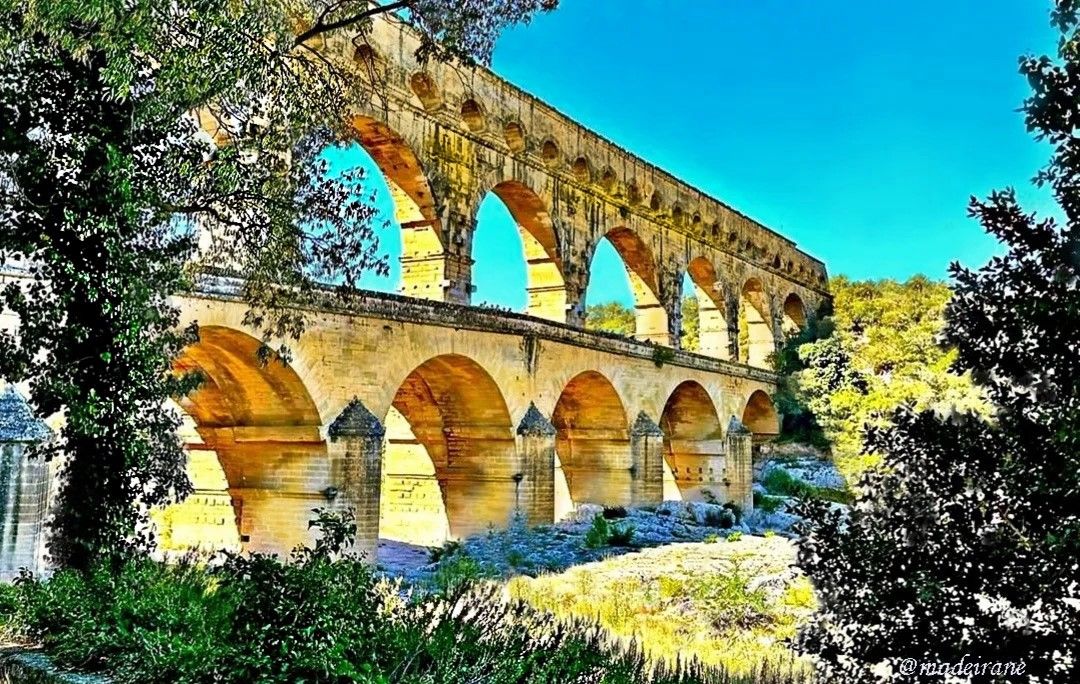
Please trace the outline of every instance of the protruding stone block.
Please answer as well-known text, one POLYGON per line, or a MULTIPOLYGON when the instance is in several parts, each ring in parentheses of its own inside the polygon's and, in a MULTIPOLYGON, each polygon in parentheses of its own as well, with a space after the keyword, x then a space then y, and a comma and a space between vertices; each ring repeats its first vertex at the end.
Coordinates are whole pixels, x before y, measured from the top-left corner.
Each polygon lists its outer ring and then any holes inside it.
POLYGON ((752 458, 753 435, 749 429, 739 421, 736 417, 732 416, 729 422, 727 434, 727 476, 728 500, 739 504, 746 513, 753 509, 752 458))
POLYGON ((631 505, 640 505, 658 503, 663 500, 663 477, 664 435, 660 427, 646 414, 642 411, 638 415, 631 432, 631 505))
POLYGON ((554 477, 556 438, 557 430, 537 408, 533 402, 529 407, 516 430, 518 469, 514 475, 515 483, 516 510, 520 512, 531 525, 547 524, 554 521, 554 477))
POLYGON ((335 451, 344 450, 338 455, 342 462, 341 472, 342 482, 339 488, 330 487, 326 492, 327 499, 342 508, 351 507, 355 509, 357 528, 356 548, 374 562, 379 533, 379 513, 384 427, 377 417, 355 397, 329 427, 328 432, 335 451))

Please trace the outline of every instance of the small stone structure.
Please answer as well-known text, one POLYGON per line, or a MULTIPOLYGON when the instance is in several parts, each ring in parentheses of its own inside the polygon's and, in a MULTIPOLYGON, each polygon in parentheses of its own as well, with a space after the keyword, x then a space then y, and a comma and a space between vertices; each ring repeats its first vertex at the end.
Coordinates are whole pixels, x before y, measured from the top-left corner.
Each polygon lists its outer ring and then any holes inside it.
POLYGON ((23 567, 37 572, 43 565, 43 527, 48 499, 50 482, 48 465, 42 457, 34 454, 32 447, 50 438, 52 433, 46 425, 35 417, 24 399, 14 386, 8 384, 0 392, 0 579, 11 580, 23 567))

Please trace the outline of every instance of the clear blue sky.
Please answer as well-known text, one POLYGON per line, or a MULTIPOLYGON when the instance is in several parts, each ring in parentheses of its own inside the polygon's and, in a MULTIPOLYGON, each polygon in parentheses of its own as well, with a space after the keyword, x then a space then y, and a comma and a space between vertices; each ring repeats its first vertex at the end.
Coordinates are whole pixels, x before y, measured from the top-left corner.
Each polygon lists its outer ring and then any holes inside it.
MULTIPOLYGON (((559 10, 504 34, 495 56, 494 70, 596 131, 794 239, 805 250, 825 261, 831 273, 861 278, 905 278, 917 272, 943 279, 950 260, 978 266, 998 248, 966 214, 968 197, 1013 184, 1031 209, 1051 210, 1046 193, 1032 189, 1028 180, 1047 161, 1049 149, 1030 140, 1017 109, 1028 90, 1016 67, 1020 54, 1053 51, 1056 38, 1048 23, 1049 0, 968 0, 888 2, 837 0, 563 0, 559 10)), ((524 276, 512 224, 497 200, 489 198, 482 210, 476 248, 478 299, 521 308, 524 276)), ((611 249, 598 256, 588 300, 629 299, 620 266, 611 249)), ((385 234, 384 246, 397 258, 396 236, 385 234)))

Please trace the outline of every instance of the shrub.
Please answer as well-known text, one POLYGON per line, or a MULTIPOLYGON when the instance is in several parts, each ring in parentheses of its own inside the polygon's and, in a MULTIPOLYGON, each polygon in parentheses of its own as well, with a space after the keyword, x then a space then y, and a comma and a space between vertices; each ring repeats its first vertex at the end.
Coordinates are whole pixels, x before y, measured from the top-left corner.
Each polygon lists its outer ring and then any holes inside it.
POLYGON ((587 549, 597 549, 602 548, 608 545, 611 535, 611 531, 609 523, 603 515, 598 514, 594 518, 590 528, 585 535, 584 544, 587 549))
POLYGON ((441 547, 435 547, 429 550, 429 562, 434 563, 438 563, 443 559, 454 555, 460 551, 462 547, 460 541, 453 540, 445 542, 441 547))
POLYGON ((627 517, 628 513, 626 508, 622 506, 605 506, 602 513, 605 519, 609 520, 622 519, 627 517))
POLYGON ((783 503, 783 499, 780 497, 754 492, 753 497, 755 507, 765 513, 775 513, 783 503))
POLYGON ((762 479, 762 484, 769 493, 801 499, 808 499, 845 504, 850 504, 854 498, 848 490, 839 490, 815 486, 798 479, 782 468, 769 468, 762 479))
POLYGON ((726 540, 729 542, 736 542, 740 541, 742 537, 742 533, 738 531, 733 531, 727 535, 726 540))
POLYGON ((477 582, 490 576, 482 567, 478 561, 464 552, 460 552, 440 562, 434 574, 432 581, 437 591, 446 596, 455 594, 477 582))
POLYGON ((707 526, 726 529, 732 527, 735 523, 735 518, 731 511, 724 509, 719 510, 713 509, 705 511, 704 522, 707 526))
POLYGON ((716 533, 711 533, 703 539, 703 543, 708 544, 714 544, 718 542, 720 538, 716 533))
POLYGON ((727 509, 732 515, 735 525, 742 521, 743 514, 743 508, 737 503, 730 501, 723 504, 723 508, 727 509))
POLYGON ((621 526, 612 526, 608 542, 610 546, 623 547, 631 546, 633 537, 635 530, 634 526, 628 524, 621 526))

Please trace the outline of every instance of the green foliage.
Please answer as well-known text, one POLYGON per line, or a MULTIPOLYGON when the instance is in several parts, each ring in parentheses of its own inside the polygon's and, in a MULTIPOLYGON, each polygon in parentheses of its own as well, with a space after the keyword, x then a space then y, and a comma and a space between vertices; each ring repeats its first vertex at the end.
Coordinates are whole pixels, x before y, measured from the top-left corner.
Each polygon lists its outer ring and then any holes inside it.
MULTIPOLYGON (((774 620, 765 591, 761 588, 751 589, 750 585, 752 578, 736 561, 728 572, 720 574, 714 574, 692 581, 687 589, 689 593, 695 597, 697 604, 718 631, 747 630, 768 624, 774 620)), ((727 541, 738 541, 740 534, 735 531, 728 536, 727 541)))
POLYGON ((671 348, 659 345, 653 346, 652 359, 655 365, 660 368, 674 359, 675 355, 675 351, 671 348))
POLYGON ((783 498, 756 492, 753 495, 754 507, 766 513, 775 513, 783 503, 783 498))
POLYGON ((23 576, 15 586, 0 592, 5 636, 36 639, 62 665, 107 672, 113 681, 150 684, 160 682, 352 682, 426 684, 433 682, 552 683, 587 681, 603 684, 789 684, 802 678, 779 668, 740 677, 689 659, 674 665, 650 663, 636 645, 620 646, 582 620, 563 621, 502 597, 500 588, 456 588, 451 598, 434 595, 402 596, 400 588, 377 580, 367 565, 348 555, 350 518, 320 513, 318 524, 325 537, 314 549, 297 551, 288 564, 271 556, 228 557, 221 566, 163 565, 140 558, 93 564, 89 573, 63 569, 47 580, 23 576))
POLYGON ((738 531, 733 531, 728 534, 725 541, 732 542, 739 542, 742 538, 742 533, 738 531))
POLYGON ((432 581, 437 591, 447 596, 455 594, 489 576, 478 561, 464 552, 459 552, 441 561, 437 568, 432 581))
POLYGON ((782 468, 770 468, 762 478, 762 484, 769 493, 781 496, 848 504, 852 502, 852 497, 850 493, 844 490, 838 490, 815 486, 798 479, 782 468))
POLYGON ((601 515, 596 515, 589 529, 586 533, 584 540, 585 547, 591 549, 598 549, 607 546, 611 536, 611 527, 607 520, 601 515))
MULTIPOLYGON (((802 635, 802 648, 818 656, 824 681, 859 684, 881 680, 877 673, 910 658, 920 663, 1022 663, 1028 681, 1063 683, 1080 680, 1080 596, 1076 570, 1080 555, 1080 355, 1076 352, 1080 321, 1080 186, 1075 182, 1080 173, 1080 101, 1077 2, 1057 1, 1053 20, 1062 34, 1057 57, 1030 57, 1020 61, 1033 92, 1023 108, 1030 131, 1055 147, 1050 165, 1037 175, 1037 182, 1052 189, 1066 223, 1022 211, 1012 190, 992 193, 985 201, 973 199, 969 211, 1005 248, 977 272, 953 264, 954 295, 947 308, 944 334, 958 370, 973 375, 994 408, 993 423, 973 411, 899 410, 890 425, 870 431, 867 446, 883 457, 883 467, 865 477, 858 502, 846 519, 809 504, 803 512, 814 521, 800 550, 800 564, 812 578, 826 608, 802 635)), ((996 677, 979 677, 970 681, 1006 681, 996 677)))
POLYGON ((625 524, 623 525, 613 525, 611 528, 608 544, 615 547, 626 547, 631 546, 635 529, 634 525, 625 524))
POLYGON ((609 303, 591 305, 587 306, 586 310, 585 329, 603 331, 613 333, 627 337, 633 337, 636 329, 635 311, 617 302, 607 302, 609 303))
MULTIPOLYGON (((364 79, 330 59, 313 59, 311 45, 326 34, 345 29, 364 32, 373 16, 394 8, 367 0, 235 3, 200 0, 157 1, 1 0, 0 29, 0 263, 18 263, 29 276, 0 289, 0 306, 19 316, 19 334, 0 333, 0 377, 9 382, 31 381, 31 402, 40 418, 62 413, 66 420, 42 456, 66 455, 50 552, 61 565, 90 568, 96 556, 146 548, 150 540, 136 537, 139 506, 155 506, 188 494, 184 453, 175 433, 180 419, 161 405, 191 393, 201 378, 170 373, 180 351, 197 339, 197 328, 177 330, 178 314, 169 297, 192 290, 201 274, 223 268, 242 279, 237 290, 250 307, 244 321, 264 341, 260 361, 278 362, 270 343, 287 359, 287 343, 302 334, 309 305, 352 294, 363 271, 388 269, 380 255, 361 173, 330 174, 324 149, 355 136, 343 114, 374 95, 364 79), (293 32, 300 25, 310 27, 300 39, 293 32), (200 244, 203 229, 215 238, 200 244)), ((438 0, 418 0, 402 18, 418 31, 422 56, 487 62, 500 29, 555 5, 554 0, 488 0, 463 6, 438 0)))
POLYGON ((880 455, 865 450, 865 428, 888 425, 892 412, 900 406, 915 405, 918 409, 986 411, 984 400, 967 375, 952 371, 957 353, 939 345, 951 291, 945 284, 917 276, 902 284, 894 281, 850 281, 840 276, 829 281, 834 300, 833 309, 786 343, 778 357, 778 368, 785 377, 776 399, 778 411, 784 416, 783 430, 786 435, 821 447, 830 446, 838 469, 851 482, 857 481, 860 474, 880 461, 880 455))
POLYGON ((681 304, 681 319, 682 329, 681 348, 688 351, 697 352, 700 348, 700 324, 699 303, 697 297, 693 295, 683 297, 681 304))
POLYGON ((599 514, 594 517, 591 525, 584 538, 584 546, 589 549, 598 549, 610 546, 619 546, 623 547, 631 545, 632 540, 635 529, 632 525, 612 525, 603 514, 599 514))

